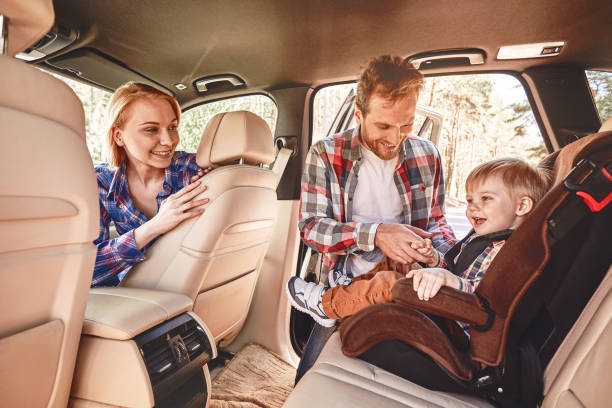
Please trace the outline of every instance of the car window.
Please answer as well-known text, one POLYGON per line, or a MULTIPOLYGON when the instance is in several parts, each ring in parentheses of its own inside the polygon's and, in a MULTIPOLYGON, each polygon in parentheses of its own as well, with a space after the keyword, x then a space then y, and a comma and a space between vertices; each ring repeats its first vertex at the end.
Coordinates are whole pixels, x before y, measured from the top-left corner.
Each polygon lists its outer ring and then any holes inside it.
MULTIPOLYGON (((176 149, 191 152, 196 152, 205 126, 212 116, 218 113, 240 110, 247 110, 260 116, 266 121, 274 134, 277 115, 277 109, 275 104, 269 97, 262 95, 249 95, 238 97, 230 98, 199 105, 182 113, 179 128, 180 142, 176 149)), ((106 109, 112 95, 111 92, 101 89, 51 73, 55 77, 63 81, 71 87, 83 104, 86 122, 86 133, 87 145, 94 164, 106 161, 105 155, 106 143, 106 109)))
MULTIPOLYGON (((524 90, 519 81, 510 75, 500 74, 477 74, 441 76, 427 78, 418 102, 422 106, 442 115, 443 119, 439 136, 431 140, 436 144, 442 158, 445 183, 447 211, 449 220, 459 239, 469 231, 469 225, 465 217, 465 180, 471 169, 483 162, 499 157, 509 156, 520 157, 535 165, 547 154, 546 148, 524 90)), ((355 84, 331 85, 316 93, 313 108, 313 142, 326 136, 337 111, 355 84)), ((426 116, 416 117, 414 132, 418 133, 426 116)), ((432 132, 431 127, 421 133, 421 137, 431 139, 432 132)))
POLYGON ((587 69, 586 74, 600 118, 602 123, 612 117, 612 72, 600 71, 588 71, 587 69))
POLYGON ((204 129, 209 120, 217 113, 245 110, 256 114, 265 120, 274 134, 277 116, 277 108, 274 102, 268 96, 257 94, 230 98, 216 101, 196 106, 185 111, 182 114, 179 126, 179 132, 181 139, 177 149, 189 152, 196 152, 204 129))

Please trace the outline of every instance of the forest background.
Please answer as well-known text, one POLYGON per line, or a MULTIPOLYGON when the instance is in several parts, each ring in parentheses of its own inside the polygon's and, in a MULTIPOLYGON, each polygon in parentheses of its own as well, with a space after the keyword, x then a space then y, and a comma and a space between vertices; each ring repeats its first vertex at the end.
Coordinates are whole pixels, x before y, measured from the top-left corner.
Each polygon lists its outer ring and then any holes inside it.
MULTIPOLYGON (((442 113, 444 119, 438 146, 443 161, 447 198, 462 201, 464 194, 463 182, 472 168, 478 164, 496 157, 519 156, 536 165, 547 153, 530 106, 519 82, 514 78, 515 85, 509 85, 508 76, 499 74, 443 76, 427 78, 419 103, 430 107, 442 113)), ((270 98, 261 95, 248 96, 217 101, 190 109, 182 115, 179 128, 181 139, 178 149, 192 152, 196 151, 203 130, 209 119, 217 113, 243 109, 261 115, 273 130, 276 120, 276 107, 270 98)), ((94 164, 105 161, 106 109, 111 93, 79 82, 59 77, 70 85, 81 100, 85 111, 87 143, 94 164)), ((346 84, 327 87, 316 93, 313 111, 313 141, 326 136, 337 111, 354 84, 346 84)), ((602 122, 612 116, 612 73, 587 70, 587 76, 602 122)))

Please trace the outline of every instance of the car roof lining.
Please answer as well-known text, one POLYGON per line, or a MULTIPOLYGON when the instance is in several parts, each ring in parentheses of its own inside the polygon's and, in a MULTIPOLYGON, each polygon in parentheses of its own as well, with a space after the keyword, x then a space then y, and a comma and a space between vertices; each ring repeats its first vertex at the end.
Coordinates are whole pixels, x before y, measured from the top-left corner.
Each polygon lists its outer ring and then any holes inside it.
POLYGON ((456 2, 450 1, 406 2, 402 0, 379 2, 344 0, 329 1, 323 0, 284 2, 269 0, 246 2, 236 0, 212 1, 165 0, 156 2, 155 7, 143 7, 141 2, 83 0, 79 1, 55 0, 56 23, 80 30, 80 38, 67 51, 86 46, 121 63, 125 67, 173 91, 181 104, 193 104, 210 98, 198 94, 191 84, 194 79, 212 75, 234 74, 246 80, 248 90, 258 90, 305 85, 310 87, 354 78, 363 64, 372 56, 385 53, 405 56, 453 48, 477 48, 485 51, 487 58, 484 65, 443 69, 431 73, 490 70, 507 70, 520 72, 534 65, 559 64, 605 69, 612 69, 612 51, 608 29, 612 8, 612 3, 604 0, 564 2, 562 8, 556 0, 488 2, 456 2), (557 40, 566 41, 565 48, 558 57, 521 60, 494 60, 499 46, 557 40), (180 92, 173 87, 181 82, 188 87, 180 92))

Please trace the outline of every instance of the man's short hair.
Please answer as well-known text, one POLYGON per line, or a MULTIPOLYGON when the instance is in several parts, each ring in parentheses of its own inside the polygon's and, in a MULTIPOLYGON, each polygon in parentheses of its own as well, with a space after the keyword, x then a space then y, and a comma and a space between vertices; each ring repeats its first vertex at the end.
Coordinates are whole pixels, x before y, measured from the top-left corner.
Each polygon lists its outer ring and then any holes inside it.
POLYGON ((361 111, 364 116, 368 114, 370 97, 374 94, 379 95, 393 102, 405 97, 410 96, 418 97, 424 83, 424 76, 406 59, 396 56, 383 55, 372 59, 361 73, 358 82, 356 98, 356 106, 361 111))
POLYGON ((479 185, 484 182, 487 178, 494 176, 500 177, 503 183, 511 195, 517 197, 526 195, 532 199, 536 203, 545 195, 549 187, 550 174, 543 169, 536 169, 521 159, 515 158, 499 158, 480 164, 471 171, 466 180, 466 191, 472 186, 479 185))

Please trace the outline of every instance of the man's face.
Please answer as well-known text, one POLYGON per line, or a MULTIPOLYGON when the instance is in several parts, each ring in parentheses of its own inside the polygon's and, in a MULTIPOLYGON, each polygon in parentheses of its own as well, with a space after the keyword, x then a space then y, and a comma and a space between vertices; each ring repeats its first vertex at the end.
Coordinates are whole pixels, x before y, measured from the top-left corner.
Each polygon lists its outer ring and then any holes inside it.
POLYGON ((357 107, 355 110, 356 121, 361 125, 360 135, 362 144, 369 150, 373 152, 380 158, 384 160, 390 160, 397 156, 401 146, 411 132, 413 128, 417 100, 416 96, 408 96, 392 102, 378 94, 374 93, 370 98, 369 103, 369 112, 365 116, 357 107))

